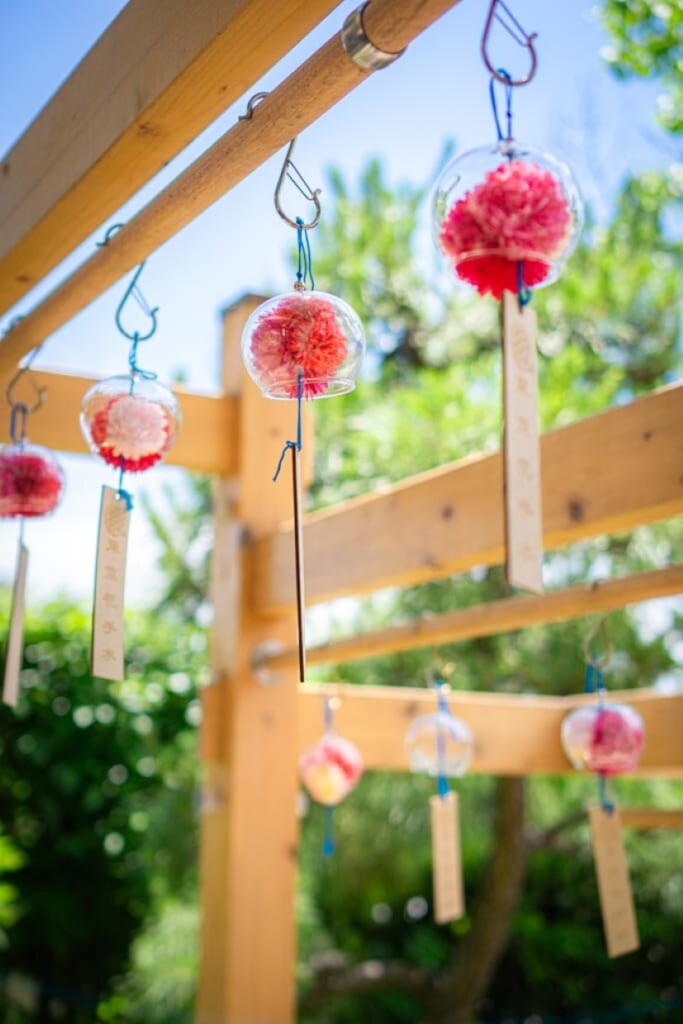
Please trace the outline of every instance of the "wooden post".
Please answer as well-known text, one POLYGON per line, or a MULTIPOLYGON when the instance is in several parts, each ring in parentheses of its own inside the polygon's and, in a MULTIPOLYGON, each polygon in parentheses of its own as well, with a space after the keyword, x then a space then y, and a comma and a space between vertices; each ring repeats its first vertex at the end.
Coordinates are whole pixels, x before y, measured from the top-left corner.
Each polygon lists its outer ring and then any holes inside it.
POLYGON ((239 390, 238 479, 216 481, 216 529, 213 564, 214 635, 213 650, 214 683, 205 691, 202 753, 205 764, 200 872, 202 913, 201 966, 195 1024, 287 1024, 295 1018, 295 895, 298 828, 296 816, 297 778, 297 678, 294 668, 285 669, 265 686, 255 677, 251 660, 259 645, 272 641, 290 645, 297 632, 292 597, 287 610, 266 618, 254 611, 251 571, 253 541, 272 532, 292 516, 291 488, 285 478, 274 484, 271 479, 281 448, 295 428, 295 403, 264 399, 242 369, 237 354, 242 324, 261 299, 248 295, 225 313, 224 327, 223 383, 227 392, 239 390))

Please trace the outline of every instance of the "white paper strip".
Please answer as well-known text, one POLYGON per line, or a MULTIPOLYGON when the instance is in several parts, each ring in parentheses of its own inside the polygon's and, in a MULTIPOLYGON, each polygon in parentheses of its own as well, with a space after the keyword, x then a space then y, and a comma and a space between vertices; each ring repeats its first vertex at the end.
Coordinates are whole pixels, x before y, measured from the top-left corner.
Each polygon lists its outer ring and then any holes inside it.
POLYGON ((538 428, 538 400, 536 338, 536 314, 529 304, 520 309, 517 296, 507 291, 503 293, 502 313, 503 323, 504 453, 506 549, 506 567, 508 583, 538 593, 542 592, 542 571, 543 547, 540 472, 540 450, 538 428))
POLYGON ((622 832, 620 811, 615 807, 611 812, 598 805, 589 809, 593 849, 603 922, 609 957, 616 957, 638 949, 640 944, 622 832))
POLYGON ((23 628, 26 582, 28 562, 28 549, 20 540, 18 550, 7 646, 4 677, 3 696, 4 703, 15 708, 18 699, 19 685, 23 651, 23 628))
POLYGON ((99 525, 93 618, 91 669, 93 676, 114 680, 122 680, 124 675, 124 601, 125 573, 130 513, 124 500, 117 498, 117 490, 105 486, 102 490, 102 496, 99 525))
POLYGON ((446 923, 462 917, 465 911, 462 872, 457 794, 451 791, 444 796, 433 796, 430 800, 433 864, 433 882, 434 918, 437 923, 446 923))

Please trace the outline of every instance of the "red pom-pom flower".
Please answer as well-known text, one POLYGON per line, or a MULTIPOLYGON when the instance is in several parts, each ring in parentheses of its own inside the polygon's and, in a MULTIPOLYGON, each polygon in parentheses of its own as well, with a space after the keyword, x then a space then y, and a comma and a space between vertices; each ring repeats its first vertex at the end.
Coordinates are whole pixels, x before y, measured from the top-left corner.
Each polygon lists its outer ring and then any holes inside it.
POLYGON ((131 377, 109 378, 94 387, 84 396, 81 419, 82 429, 92 450, 109 464, 128 472, 141 472, 160 462, 174 440, 180 414, 175 398, 169 390, 154 381, 136 380, 134 391, 130 390, 131 377))
POLYGON ((48 449, 28 443, 6 445, 0 448, 0 518, 46 516, 54 511, 61 499, 64 487, 64 477, 58 462, 48 449))
POLYGON ((608 776, 623 774, 636 769, 644 746, 644 725, 641 717, 631 706, 615 703, 606 703, 601 706, 590 705, 576 709, 565 718, 562 727, 562 744, 567 756, 575 768, 586 769, 608 776))
POLYGON ((297 291, 270 299, 254 312, 245 327, 242 342, 243 358, 252 377, 268 397, 297 399, 300 379, 303 398, 313 398, 343 393, 352 389, 363 351, 364 339, 362 325, 353 310, 344 301, 325 293, 297 291))
POLYGON ((550 171, 519 159, 511 159, 487 174, 482 182, 471 189, 450 208, 442 224, 439 239, 444 252, 453 259, 457 275, 474 285, 481 294, 489 293, 499 300, 504 290, 515 292, 518 288, 518 264, 523 262, 523 282, 527 287, 539 284, 547 277, 552 264, 568 245, 572 220, 568 201, 562 185, 550 171))
POLYGON ((363 772, 363 763, 361 755, 355 745, 348 740, 328 732, 313 746, 309 748, 301 755, 299 766, 301 779, 314 800, 326 806, 335 806, 345 798, 358 782, 363 772))

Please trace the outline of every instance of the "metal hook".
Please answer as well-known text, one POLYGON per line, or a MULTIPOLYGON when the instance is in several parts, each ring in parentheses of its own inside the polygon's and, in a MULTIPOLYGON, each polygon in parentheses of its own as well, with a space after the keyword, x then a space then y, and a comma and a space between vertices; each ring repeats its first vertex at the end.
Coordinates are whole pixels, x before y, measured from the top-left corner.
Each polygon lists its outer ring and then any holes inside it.
POLYGON ((23 409, 24 418, 40 409, 43 405, 47 388, 38 385, 31 371, 31 366, 43 345, 39 345, 33 351, 24 365, 20 367, 6 387, 6 398, 12 410, 19 407, 23 409), (34 404, 30 406, 23 402, 14 398, 14 391, 22 378, 28 374, 36 396, 34 404))
POLYGON ((135 272, 116 310, 115 317, 116 324, 121 334, 136 344, 150 339, 157 329, 157 314, 159 307, 150 308, 137 284, 139 278, 147 262, 143 260, 135 272), (135 299, 144 314, 150 318, 151 322, 150 328, 144 335, 138 332, 130 333, 124 327, 122 321, 122 315, 124 307, 131 297, 135 299))
POLYGON ((238 116, 238 121, 251 120, 256 106, 259 103, 270 94, 266 91, 262 91, 254 94, 248 101, 245 114, 238 116))
POLYGON ((602 669, 606 667, 610 660, 614 650, 614 646, 609 639, 606 626, 608 615, 603 615, 594 625, 585 636, 583 648, 584 658, 587 664, 591 665, 596 668, 602 669), (597 638, 600 633, 604 644, 604 650, 602 655, 598 656, 592 653, 591 645, 597 638))
POLYGON ((274 194, 274 203, 279 216, 292 227, 298 230, 310 230, 318 224, 321 214, 321 205, 318 197, 321 191, 320 189, 312 190, 301 174, 291 158, 296 141, 296 136, 289 144, 283 165, 278 178, 274 194), (280 202, 280 194, 286 178, 288 178, 305 198, 313 202, 315 207, 315 216, 310 222, 304 223, 299 219, 292 219, 284 211, 280 202))
POLYGON ((503 0, 492 0, 484 28, 481 44, 481 52, 484 63, 491 75, 497 80, 505 85, 512 86, 519 86, 529 83, 534 76, 537 68, 537 55, 532 41, 537 38, 537 33, 527 34, 517 19, 503 0), (525 47, 529 52, 531 62, 529 71, 525 77, 518 79, 512 79, 501 75, 500 71, 490 59, 488 53, 488 41, 494 20, 498 21, 511 37, 521 46, 525 47), (496 10, 499 5, 509 20, 507 23, 496 10))

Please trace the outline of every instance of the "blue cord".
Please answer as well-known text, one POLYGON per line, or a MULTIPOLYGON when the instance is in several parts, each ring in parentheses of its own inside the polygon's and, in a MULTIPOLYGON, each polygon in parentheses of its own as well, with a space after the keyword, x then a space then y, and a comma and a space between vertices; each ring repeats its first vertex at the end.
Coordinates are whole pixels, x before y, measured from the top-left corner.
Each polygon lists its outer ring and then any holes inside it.
POLYGON ((282 449, 272 481, 276 482, 278 478, 285 458, 288 451, 294 449, 299 452, 302 450, 302 410, 303 388, 303 374, 299 372, 297 380, 297 409, 296 432, 296 441, 287 440, 282 449))

